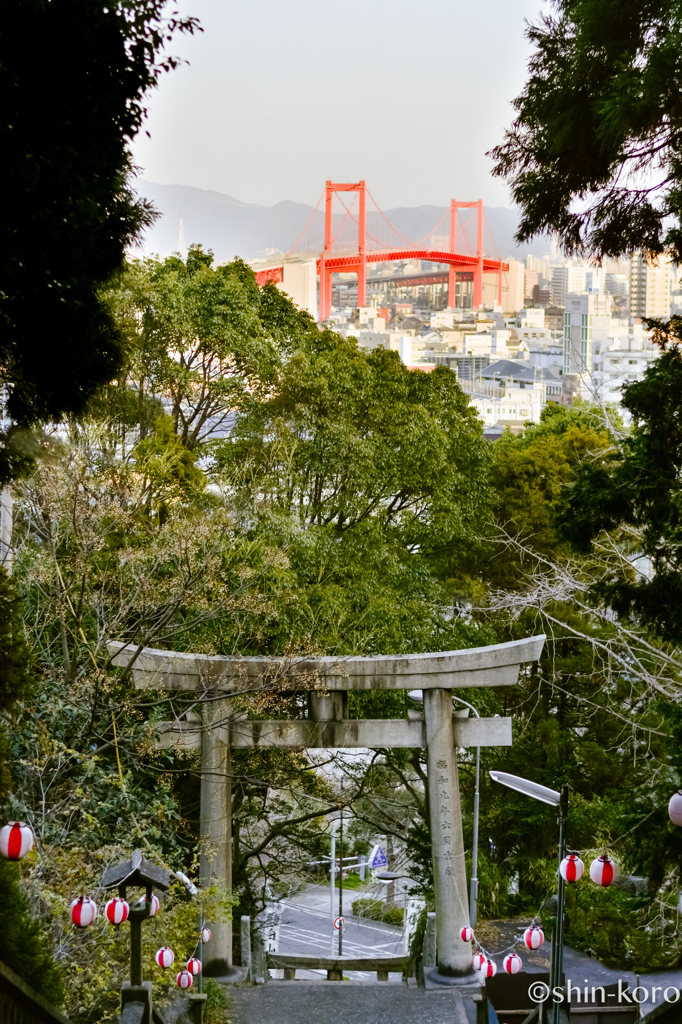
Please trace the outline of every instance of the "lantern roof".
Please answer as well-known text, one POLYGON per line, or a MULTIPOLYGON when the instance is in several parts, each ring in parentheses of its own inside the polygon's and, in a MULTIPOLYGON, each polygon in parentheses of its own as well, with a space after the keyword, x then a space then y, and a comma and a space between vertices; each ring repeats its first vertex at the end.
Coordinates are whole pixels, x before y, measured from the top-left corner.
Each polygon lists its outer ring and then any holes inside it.
POLYGON ((108 889, 124 886, 153 887, 158 889, 165 890, 169 889, 171 873, 169 869, 159 866, 144 858, 140 850, 138 849, 133 851, 131 859, 118 865, 108 867, 104 872, 102 880, 102 888, 108 889))

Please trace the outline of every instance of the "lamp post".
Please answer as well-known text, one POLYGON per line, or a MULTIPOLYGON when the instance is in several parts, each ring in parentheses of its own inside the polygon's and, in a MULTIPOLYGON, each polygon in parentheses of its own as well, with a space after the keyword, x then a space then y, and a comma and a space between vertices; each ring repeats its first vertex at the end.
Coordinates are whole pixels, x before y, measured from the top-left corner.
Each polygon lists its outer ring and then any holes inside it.
MULTIPOLYGON (((559 866, 566 855, 566 842, 565 837, 568 808, 568 785, 562 785, 560 793, 532 781, 503 772, 491 771, 490 776, 493 780, 517 792, 536 800, 558 808, 559 840, 559 866)), ((558 879, 557 921, 552 946, 552 953, 550 973, 550 990, 553 995, 555 988, 561 987, 563 964, 563 932, 565 881, 560 869, 558 879)), ((554 1000, 552 1010, 552 1024, 559 1024, 560 1003, 554 1000)))
MULTIPOLYGON (((477 918, 478 882, 477 872, 478 850, 479 816, 480 753, 480 745, 476 749, 476 763, 473 826, 472 857, 472 867, 470 885, 470 901, 469 913, 471 927, 475 926, 477 918)), ((460 697, 453 695, 452 698, 470 709, 476 717, 480 719, 480 714, 474 706, 460 697)), ((408 696, 418 702, 423 702, 423 690, 414 690, 409 692, 408 696)))

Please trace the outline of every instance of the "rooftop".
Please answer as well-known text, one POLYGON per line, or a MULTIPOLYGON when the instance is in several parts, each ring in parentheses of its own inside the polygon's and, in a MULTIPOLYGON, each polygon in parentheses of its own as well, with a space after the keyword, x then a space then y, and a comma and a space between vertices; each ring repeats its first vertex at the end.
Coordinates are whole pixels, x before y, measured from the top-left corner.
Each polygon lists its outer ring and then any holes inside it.
POLYGON ((479 376, 486 379, 510 379, 525 383, 531 383, 545 381, 553 383, 558 382, 558 377, 547 368, 527 365, 524 361, 516 360, 500 359, 479 372, 479 376))

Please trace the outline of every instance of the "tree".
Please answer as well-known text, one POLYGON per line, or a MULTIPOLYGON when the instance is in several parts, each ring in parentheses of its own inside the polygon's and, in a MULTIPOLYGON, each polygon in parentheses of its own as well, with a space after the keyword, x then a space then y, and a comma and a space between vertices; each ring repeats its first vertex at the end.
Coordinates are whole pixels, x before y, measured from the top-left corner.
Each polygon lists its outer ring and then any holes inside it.
MULTIPOLYGON (((548 406, 539 425, 531 425, 516 437, 508 435, 495 445, 498 529, 488 574, 488 592, 476 611, 495 627, 501 641, 543 631, 548 637, 540 662, 522 674, 519 688, 485 694, 486 713, 511 714, 515 725, 513 748, 483 750, 483 765, 524 775, 532 761, 534 778, 556 789, 564 782, 572 786, 568 841, 590 857, 606 851, 616 858, 621 872, 647 876, 649 889, 634 901, 616 889, 595 898, 571 897, 569 942, 619 967, 674 964, 681 952, 673 930, 682 845, 678 830, 667 819, 666 804, 679 774, 679 700, 682 664, 676 644, 661 642, 640 618, 615 615, 603 585, 617 577, 633 579, 632 563, 640 549, 639 528, 622 525, 619 516, 603 530, 595 522, 595 542, 576 551, 559 523, 582 533, 599 514, 599 480, 611 474, 638 430, 611 433, 600 408, 582 403, 572 407, 548 406)), ((484 775, 481 832, 492 839, 491 850, 481 850, 483 914, 537 913, 544 898, 554 890, 556 822, 538 805, 489 783, 484 775)), ((644 464, 655 475, 651 448, 630 477, 635 488, 645 484, 644 464)), ((465 802, 471 808, 471 779, 463 771, 465 802)), ((650 394, 651 408, 666 401, 660 391, 650 394)), ((473 691, 467 697, 480 708, 481 696, 473 691)), ((626 502, 614 499, 612 508, 622 510, 626 502)), ((662 448, 671 432, 660 430, 662 448)), ((657 485, 665 502, 662 478, 657 485)))
POLYGON ((664 639, 679 643, 682 638, 682 542, 680 538, 682 491, 679 474, 682 467, 682 434, 680 430, 680 412, 682 408, 682 318, 674 316, 668 324, 647 321, 663 351, 641 380, 629 383, 623 390, 623 405, 633 416, 633 428, 614 449, 607 462, 584 462, 576 481, 566 491, 557 509, 556 520, 562 536, 582 552, 590 552, 603 531, 620 535, 620 542, 631 557, 598 584, 597 590, 622 617, 633 618, 651 627, 664 639))
POLYGON ((433 649, 435 620, 425 607, 445 606, 469 584, 468 574, 475 568, 477 527, 490 515, 490 491, 487 478, 491 455, 477 420, 451 371, 438 367, 432 374, 410 373, 394 353, 379 349, 369 354, 330 331, 299 335, 299 348, 284 360, 270 396, 245 408, 232 435, 215 450, 224 480, 261 534, 285 544, 299 596, 283 613, 282 625, 307 616, 310 634, 326 651, 348 651, 348 638, 366 635, 359 649, 382 651, 433 649))
MULTIPOLYGON (((613 437, 604 425, 601 410, 576 400, 570 408, 549 402, 542 413, 540 423, 527 425, 522 434, 515 436, 507 432, 495 446, 495 471, 492 477, 496 495, 496 521, 506 537, 510 536, 520 540, 527 560, 534 560, 530 552, 552 558, 561 550, 553 520, 553 510, 568 485, 574 482, 585 459, 592 465, 601 465, 613 450, 613 437)), ((503 542, 499 548, 499 557, 494 557, 486 574, 489 582, 508 587, 523 585, 524 575, 528 568, 519 564, 520 548, 503 542)))
MULTIPOLYGON (((125 253, 141 228, 153 220, 153 209, 135 196, 128 181, 132 168, 129 146, 145 117, 144 99, 165 69, 177 66, 177 59, 160 55, 175 30, 192 31, 198 26, 194 18, 162 17, 165 0, 114 0, 106 6, 91 0, 20 0, 3 31, 0 58, 3 105, 0 129, 6 197, 0 261, 0 363, 9 394, 6 410, 20 428, 82 412, 95 389, 115 377, 123 359, 122 338, 116 323, 99 294, 100 287, 121 267, 125 253)), ((15 475, 24 463, 10 436, 0 454, 0 483, 15 475)))
POLYGON ((679 102, 679 84, 682 73, 681 34, 678 4, 673 0, 654 4, 637 0, 557 0, 555 15, 546 15, 526 32, 535 49, 529 64, 529 77, 521 95, 513 102, 517 116, 503 143, 491 152, 497 162, 493 173, 510 180, 512 197, 523 213, 516 238, 523 242, 543 232, 555 232, 566 252, 602 257, 641 252, 655 257, 667 251, 677 260, 682 258, 682 118, 679 102))
MULTIPOLYGON (((132 425, 139 429, 143 438, 158 414, 158 403, 163 399, 179 442, 191 450, 227 431, 247 393, 255 397, 271 380, 278 356, 273 336, 262 316, 261 294, 251 270, 240 260, 213 268, 213 253, 192 244, 184 263, 177 254, 162 261, 154 258, 128 264, 124 273, 112 284, 107 294, 108 305, 127 340, 126 361, 115 385, 110 388, 109 403, 127 393, 132 425)), ((103 396, 98 396, 101 413, 103 396)))

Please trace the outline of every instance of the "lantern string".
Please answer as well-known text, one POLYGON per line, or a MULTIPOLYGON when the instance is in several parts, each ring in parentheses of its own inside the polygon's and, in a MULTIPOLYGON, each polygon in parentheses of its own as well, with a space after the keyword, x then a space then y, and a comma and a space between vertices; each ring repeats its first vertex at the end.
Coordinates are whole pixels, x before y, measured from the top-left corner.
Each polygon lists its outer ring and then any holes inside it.
MULTIPOLYGON (((485 948, 477 938, 474 931, 473 940, 480 951, 489 959, 502 956, 507 953, 514 952, 520 944, 527 948, 523 935, 519 936, 512 944, 495 952, 491 952, 485 948)), ((543 900, 538 911, 532 919, 526 930, 538 926, 541 922, 541 909, 554 893, 550 892, 543 900)), ((462 900, 457 883, 456 875, 453 870, 452 876, 457 896, 464 918, 469 921, 469 914, 462 900)), ((582 850, 571 850, 566 852, 590 854, 604 847, 593 848, 582 850)), ((452 861, 452 855, 448 852, 448 860, 452 861)), ((559 868, 553 874, 558 876, 559 868)))

